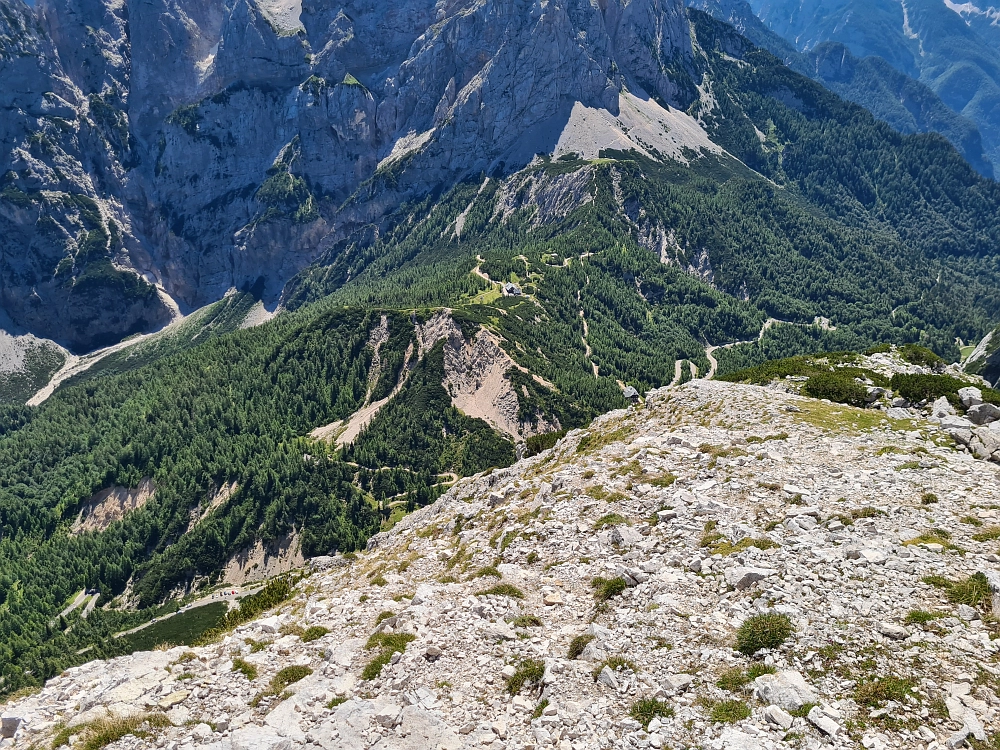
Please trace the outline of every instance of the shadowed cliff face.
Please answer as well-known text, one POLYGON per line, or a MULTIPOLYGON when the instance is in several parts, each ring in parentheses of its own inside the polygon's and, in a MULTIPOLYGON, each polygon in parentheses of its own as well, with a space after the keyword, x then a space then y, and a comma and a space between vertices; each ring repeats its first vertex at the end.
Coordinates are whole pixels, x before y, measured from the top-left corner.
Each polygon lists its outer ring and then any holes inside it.
POLYGON ((18 0, 0 0, 0 73, 5 81, 0 122, 0 300, 14 322, 83 350, 99 343, 80 321, 67 326, 82 298, 79 283, 106 314, 93 318, 108 341, 170 319, 168 294, 182 310, 210 302, 234 287, 246 287, 263 278, 264 296, 276 301, 287 279, 358 226, 371 224, 407 199, 449 186, 471 172, 515 170, 533 155, 531 133, 555 130, 575 102, 617 113, 621 91, 646 92, 662 104, 687 105, 698 95, 689 77, 693 48, 681 0, 550 0, 350 2, 235 0, 227 4, 197 0, 45 0, 34 10, 18 0))

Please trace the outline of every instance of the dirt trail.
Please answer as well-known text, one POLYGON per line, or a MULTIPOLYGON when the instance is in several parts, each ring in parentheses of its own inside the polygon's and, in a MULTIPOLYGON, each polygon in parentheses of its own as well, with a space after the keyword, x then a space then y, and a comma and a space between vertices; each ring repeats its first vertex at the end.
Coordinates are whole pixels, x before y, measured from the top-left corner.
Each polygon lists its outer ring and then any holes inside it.
POLYGON ((710 364, 709 371, 704 378, 710 380, 714 378, 718 370, 718 361, 713 355, 714 352, 721 349, 726 349, 745 344, 757 343, 761 342, 766 332, 775 325, 779 324, 786 325, 793 325, 807 327, 814 324, 793 323, 772 318, 768 318, 763 324, 756 338, 752 340, 739 341, 717 346, 711 345, 707 345, 705 349, 705 354, 710 364))

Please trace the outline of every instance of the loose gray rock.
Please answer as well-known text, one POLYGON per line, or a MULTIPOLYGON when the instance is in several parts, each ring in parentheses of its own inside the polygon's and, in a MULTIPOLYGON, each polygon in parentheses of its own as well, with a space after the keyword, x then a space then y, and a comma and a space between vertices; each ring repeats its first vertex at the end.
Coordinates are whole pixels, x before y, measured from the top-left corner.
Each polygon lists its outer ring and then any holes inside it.
POLYGON ((798 671, 788 670, 757 677, 754 682, 754 689, 759 699, 763 702, 775 705, 787 711, 797 711, 807 704, 819 702, 819 697, 798 671))

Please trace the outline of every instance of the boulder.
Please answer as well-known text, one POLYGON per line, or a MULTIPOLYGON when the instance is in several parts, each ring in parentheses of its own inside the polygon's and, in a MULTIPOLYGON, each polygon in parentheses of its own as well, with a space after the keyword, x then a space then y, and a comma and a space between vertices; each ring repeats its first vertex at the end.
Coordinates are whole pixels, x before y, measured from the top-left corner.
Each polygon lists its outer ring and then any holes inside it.
POLYGON ((1000 407, 989 403, 981 403, 968 409, 967 414, 967 418, 976 425, 985 425, 1000 420, 1000 407))
POLYGON ((775 705, 787 711, 797 711, 807 704, 819 702, 818 696, 799 672, 792 670, 786 670, 775 674, 763 675, 754 680, 754 689, 759 699, 763 702, 775 705))
POLYGON ((940 419, 947 416, 952 416, 956 414, 955 408, 951 404, 946 397, 943 396, 934 401, 931 407, 931 415, 936 418, 940 419))
POLYGON ((21 725, 22 723, 22 718, 16 716, 4 715, 0 720, 0 738, 4 738, 4 739, 13 737, 21 725))
POLYGON ((981 389, 970 386, 958 389, 958 397, 967 410, 983 403, 982 394, 981 389))

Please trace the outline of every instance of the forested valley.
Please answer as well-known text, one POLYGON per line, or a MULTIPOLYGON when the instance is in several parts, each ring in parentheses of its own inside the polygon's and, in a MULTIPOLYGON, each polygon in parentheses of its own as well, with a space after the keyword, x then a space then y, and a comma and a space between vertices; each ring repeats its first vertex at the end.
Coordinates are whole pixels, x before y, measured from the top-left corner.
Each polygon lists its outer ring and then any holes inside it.
POLYGON ((709 372, 711 347, 748 342, 714 351, 722 374, 778 358, 819 351, 866 349, 876 343, 917 343, 954 362, 958 340, 976 342, 1000 319, 1000 186, 981 177, 938 135, 901 135, 857 106, 849 105, 702 14, 691 12, 704 59, 688 75, 713 91, 715 110, 692 109, 727 153, 690 153, 685 163, 631 152, 605 152, 597 159, 543 156, 515 175, 474 175, 448 191, 406 204, 377 238, 350 236, 295 279, 284 301, 287 311, 268 323, 241 331, 238 322, 255 297, 249 291, 222 306, 218 330, 145 344, 142 358, 119 354, 66 383, 39 406, 5 405, 0 422, 0 693, 35 684, 71 664, 123 648, 111 634, 147 620, 194 584, 211 585, 235 552, 297 534, 305 556, 353 552, 401 513, 432 501, 455 478, 511 464, 518 454, 514 439, 455 409, 445 383, 444 343, 412 358, 418 327, 444 308, 469 341, 488 330, 517 366, 507 370, 525 435, 544 424, 560 431, 580 426, 605 410, 626 406, 622 385, 643 391, 709 372), (73 522, 96 492, 113 487, 135 488, 148 478, 156 489, 152 500, 102 531, 74 532, 73 522), (390 396, 389 402, 351 444, 341 447, 309 437, 315 428, 348 418, 366 403, 390 396), (63 623, 56 615, 80 588, 96 588, 112 606, 63 623), (373 370, 372 333, 384 320, 389 331, 373 370))

